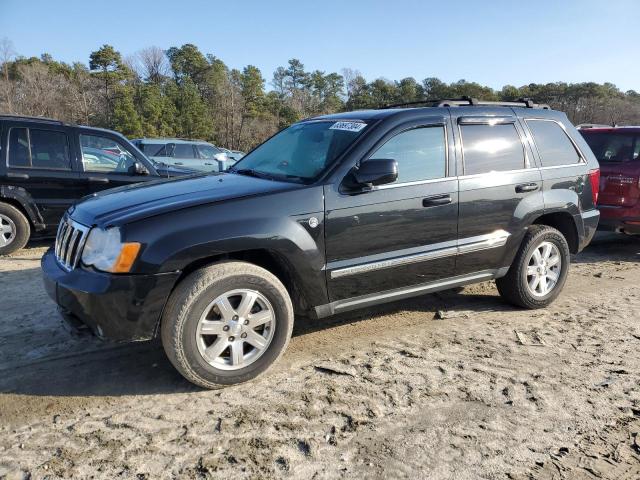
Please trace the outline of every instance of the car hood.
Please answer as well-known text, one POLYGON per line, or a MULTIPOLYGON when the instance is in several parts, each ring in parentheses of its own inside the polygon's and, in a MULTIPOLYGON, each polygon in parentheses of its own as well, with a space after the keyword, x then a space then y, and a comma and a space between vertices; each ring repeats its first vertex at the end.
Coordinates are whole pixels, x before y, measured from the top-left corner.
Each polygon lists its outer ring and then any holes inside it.
POLYGON ((69 210, 71 217, 82 224, 89 226, 98 225, 104 227, 123 224, 171 211, 214 202, 300 188, 302 185, 256 178, 237 174, 221 173, 151 181, 141 184, 136 184, 103 191, 83 199, 69 210))

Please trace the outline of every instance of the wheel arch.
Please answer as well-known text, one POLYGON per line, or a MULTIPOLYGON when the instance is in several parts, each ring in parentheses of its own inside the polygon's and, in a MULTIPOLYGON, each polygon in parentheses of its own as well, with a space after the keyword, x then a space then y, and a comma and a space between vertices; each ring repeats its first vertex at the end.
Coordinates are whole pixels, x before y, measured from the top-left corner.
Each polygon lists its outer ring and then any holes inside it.
POLYGON ((282 283, 288 291, 297 314, 304 314, 309 310, 310 304, 306 294, 303 290, 297 287, 302 282, 298 278, 293 267, 285 257, 276 251, 264 248, 256 248, 258 249, 241 250, 212 255, 194 260, 183 268, 181 274, 174 285, 173 290, 186 276, 199 269, 224 260, 233 260, 242 261, 256 265, 268 271, 277 277, 282 283))
POLYGON ((567 211, 557 211, 545 213, 535 219, 532 224, 537 225, 546 225, 554 228, 561 232, 567 241, 571 253, 578 253, 579 249, 579 240, 578 229, 574 217, 567 211))

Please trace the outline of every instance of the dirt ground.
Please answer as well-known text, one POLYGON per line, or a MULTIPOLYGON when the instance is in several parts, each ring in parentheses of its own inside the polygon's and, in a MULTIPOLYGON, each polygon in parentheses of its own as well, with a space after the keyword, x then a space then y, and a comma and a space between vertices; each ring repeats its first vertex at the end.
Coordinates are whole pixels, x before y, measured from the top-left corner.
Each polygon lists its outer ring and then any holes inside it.
POLYGON ((574 260, 565 291, 549 309, 532 312, 514 309, 501 302, 491 282, 457 291, 431 295, 321 321, 299 321, 287 353, 268 375, 252 383, 216 391, 202 391, 183 380, 168 363, 159 344, 109 345, 90 338, 75 338, 65 331, 41 284, 39 260, 46 247, 38 245, 0 262, 0 478, 316 478, 545 479, 640 479, 640 240, 622 236, 602 236, 574 260))

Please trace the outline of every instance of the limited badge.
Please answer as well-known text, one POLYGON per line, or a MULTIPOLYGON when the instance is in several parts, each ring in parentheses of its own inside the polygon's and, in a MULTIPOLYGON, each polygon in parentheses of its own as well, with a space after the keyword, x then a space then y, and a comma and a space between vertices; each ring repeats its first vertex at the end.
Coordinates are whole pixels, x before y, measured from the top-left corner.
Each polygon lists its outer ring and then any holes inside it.
POLYGON ((317 218, 315 217, 311 217, 310 219, 309 217, 308 223, 311 228, 315 228, 318 226, 319 222, 317 218))

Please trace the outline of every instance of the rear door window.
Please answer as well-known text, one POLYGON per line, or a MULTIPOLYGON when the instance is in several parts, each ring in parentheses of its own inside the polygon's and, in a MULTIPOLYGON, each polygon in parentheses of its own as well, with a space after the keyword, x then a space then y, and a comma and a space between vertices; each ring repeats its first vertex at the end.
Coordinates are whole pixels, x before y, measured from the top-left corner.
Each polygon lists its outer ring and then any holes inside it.
POLYGON ((189 144, 175 144, 172 157, 177 158, 191 159, 196 158, 194 150, 193 145, 189 144))
POLYGON ((565 131, 559 124, 554 121, 529 119, 526 122, 532 134, 535 145, 541 158, 542 166, 547 167, 552 166, 571 165, 581 162, 581 157, 565 131))
POLYGON ((70 152, 68 138, 65 132, 43 129, 11 128, 9 135, 8 163, 9 167, 40 169, 71 170, 70 152))
POLYGON ((464 170, 465 175, 481 174, 496 171, 505 171, 523 169, 526 165, 526 161, 523 144, 514 124, 509 123, 505 124, 464 124, 460 126, 463 148, 464 170))

